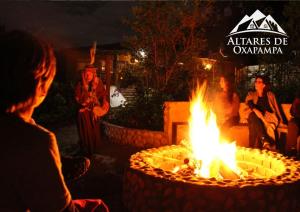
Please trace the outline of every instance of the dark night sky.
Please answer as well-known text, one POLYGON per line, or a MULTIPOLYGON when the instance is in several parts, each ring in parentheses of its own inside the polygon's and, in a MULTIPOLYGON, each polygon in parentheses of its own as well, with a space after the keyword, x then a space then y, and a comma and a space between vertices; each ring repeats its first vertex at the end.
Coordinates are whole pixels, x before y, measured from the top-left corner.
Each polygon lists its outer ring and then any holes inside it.
MULTIPOLYGON (((15 29, 25 29, 49 40, 58 48, 64 47, 81 46, 90 46, 95 39, 99 45, 104 44, 118 42, 122 41, 125 35, 130 33, 129 27, 121 23, 122 17, 128 17, 131 12, 131 6, 137 3, 130 1, 51 1, 44 2, 32 1, 5 1, 0 3, 0 25, 4 25, 6 30, 15 29)), ((257 9, 264 11, 268 6, 272 6, 277 20, 280 19, 281 11, 283 7, 282 2, 266 1, 250 1, 246 3, 247 5, 246 10, 240 11, 241 14, 235 14, 236 17, 232 23, 224 22, 223 27, 216 29, 218 35, 224 38, 240 19, 246 14, 250 15, 257 9)), ((237 6, 239 2, 231 1, 232 6, 237 6)), ((221 5, 227 2, 219 1, 217 7, 221 5)), ((214 42, 217 39, 210 39, 214 42)))
POLYGON ((121 23, 121 18, 129 15, 132 3, 134 2, 125 1, 97 2, 72 2, 68 1, 44 2, 31 2, 27 1, 17 2, 6 1, 0 3, 0 25, 4 25, 6 30, 17 29, 24 29, 46 38, 59 48, 65 47, 91 45, 94 40, 97 40, 98 44, 103 44, 117 42, 121 41, 125 35, 129 33, 129 27, 121 23))

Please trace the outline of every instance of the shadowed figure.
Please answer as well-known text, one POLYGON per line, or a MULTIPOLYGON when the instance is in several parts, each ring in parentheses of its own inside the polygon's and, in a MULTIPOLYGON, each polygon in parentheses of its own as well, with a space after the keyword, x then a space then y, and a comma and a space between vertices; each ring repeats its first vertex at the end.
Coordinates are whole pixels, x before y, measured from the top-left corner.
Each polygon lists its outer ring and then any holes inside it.
POLYGON ((96 72, 97 68, 93 66, 95 61, 96 51, 96 47, 97 43, 95 41, 90 49, 90 64, 82 71, 81 76, 81 81, 77 83, 75 90, 75 98, 80 107, 78 112, 77 121, 77 126, 80 140, 80 144, 81 150, 83 154, 89 157, 96 152, 97 148, 102 144, 101 140, 100 129, 100 118, 108 112, 109 106, 106 95, 106 91, 100 78, 98 77, 96 72))
POLYGON ((288 127, 287 140, 285 148, 286 153, 291 156, 296 156, 297 154, 297 139, 299 139, 300 133, 300 90, 293 101, 292 105, 290 109, 290 112, 293 117, 288 123, 288 127))
POLYGON ((21 31, 13 31, 2 34, 0 40, 0 49, 1 53, 0 62, 1 77, 0 90, 0 129, 2 153, 0 155, 0 160, 2 167, 2 171, 0 175, 0 211, 41 211, 45 212, 64 211, 108 211, 107 207, 101 199, 89 200, 73 200, 69 191, 65 183, 61 168, 62 167, 60 155, 58 148, 55 134, 39 125, 32 119, 32 115, 35 109, 43 102, 46 97, 55 75, 56 71, 56 60, 52 48, 46 43, 28 33, 21 31))
POLYGON ((231 76, 223 74, 224 75, 220 75, 220 79, 219 84, 220 88, 218 92, 215 94, 212 107, 216 115, 218 125, 221 133, 223 137, 227 137, 230 135, 226 135, 229 131, 230 127, 231 127, 238 124, 239 122, 239 108, 240 102, 239 97, 235 90, 234 85, 234 80, 233 76, 231 76))
POLYGON ((76 100, 80 106, 80 108, 78 112, 77 123, 79 133, 81 150, 82 150, 83 154, 90 157, 102 143, 101 139, 100 130, 100 118, 108 112, 109 106, 108 102, 106 98, 106 92, 102 82, 100 78, 96 74, 96 68, 90 65, 83 70, 82 75, 81 81, 77 85, 75 89, 75 96, 76 100))
POLYGON ((283 120, 277 103, 275 95, 270 91, 269 86, 269 80, 267 76, 262 75, 258 75, 255 79, 255 90, 248 93, 245 101, 247 105, 245 112, 248 114, 249 140, 250 147, 253 147, 266 149, 270 149, 274 150, 276 146, 275 143, 277 135, 276 134, 276 130, 279 124, 283 124, 283 120))

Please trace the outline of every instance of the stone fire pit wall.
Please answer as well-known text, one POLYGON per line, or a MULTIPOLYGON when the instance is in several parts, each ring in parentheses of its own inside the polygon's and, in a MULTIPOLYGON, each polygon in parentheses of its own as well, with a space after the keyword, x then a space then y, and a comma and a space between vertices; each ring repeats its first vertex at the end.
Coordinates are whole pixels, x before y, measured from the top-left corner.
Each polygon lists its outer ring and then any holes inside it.
POLYGON ((240 149, 241 153, 238 157, 240 162, 247 168, 257 163, 255 170, 264 174, 262 178, 250 178, 234 180, 226 179, 222 180, 198 178, 191 176, 178 175, 164 169, 158 168, 159 164, 155 158, 157 156, 163 160, 164 151, 173 150, 174 153, 180 152, 180 148, 176 146, 167 146, 156 149, 150 149, 142 151, 130 157, 130 166, 124 175, 123 198, 125 206, 131 211, 232 211, 300 211, 300 162, 285 157, 277 153, 255 150, 244 148, 240 149), (259 159, 258 155, 266 155, 265 160, 259 159), (248 153, 254 154, 248 157, 248 153))
POLYGON ((132 145, 137 147, 146 148, 163 146, 168 144, 168 140, 167 136, 164 132, 156 131, 144 130, 128 128, 108 123, 109 122, 103 122, 105 133, 111 142, 119 144, 127 144, 132 145))
MULTIPOLYGON (((172 136, 174 126, 177 130, 176 124, 181 124, 184 119, 184 126, 185 128, 187 118, 189 115, 189 102, 165 102, 164 109, 164 131, 156 131, 144 130, 128 128, 121 126, 115 125, 104 121, 102 122, 106 136, 108 137, 111 142, 119 144, 127 144, 138 147, 145 148, 157 147, 167 145, 173 144, 174 142, 172 136)), ((182 133, 177 133, 182 137, 182 138, 186 137, 180 134, 182 133)))

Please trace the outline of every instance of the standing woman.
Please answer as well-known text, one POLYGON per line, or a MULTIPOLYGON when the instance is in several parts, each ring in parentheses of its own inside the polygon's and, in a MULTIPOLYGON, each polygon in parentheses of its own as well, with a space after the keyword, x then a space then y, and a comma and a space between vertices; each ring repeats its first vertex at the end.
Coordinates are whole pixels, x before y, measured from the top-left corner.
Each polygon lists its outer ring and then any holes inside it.
POLYGON ((88 65, 84 70, 81 75, 81 81, 77 85, 75 91, 75 97, 80 106, 78 113, 77 123, 80 139, 80 143, 81 149, 86 156, 91 156, 95 152, 97 147, 101 145, 100 128, 100 117, 104 115, 108 112, 109 106, 106 96, 106 91, 101 80, 96 73, 96 68, 92 65, 88 65))
POLYGON ((279 110, 275 95, 269 89, 269 80, 267 76, 259 75, 255 79, 255 92, 249 92, 247 96, 245 101, 247 105, 246 111, 248 114, 249 140, 250 147, 262 148, 267 149, 275 149, 275 131, 278 126, 283 120, 279 110))
POLYGON ((227 132, 230 127, 239 123, 239 110, 240 100, 238 95, 235 90, 234 82, 234 78, 231 76, 223 74, 220 77, 219 85, 220 87, 219 91, 216 94, 213 103, 214 112, 216 113, 217 123, 220 129, 223 134, 227 132))

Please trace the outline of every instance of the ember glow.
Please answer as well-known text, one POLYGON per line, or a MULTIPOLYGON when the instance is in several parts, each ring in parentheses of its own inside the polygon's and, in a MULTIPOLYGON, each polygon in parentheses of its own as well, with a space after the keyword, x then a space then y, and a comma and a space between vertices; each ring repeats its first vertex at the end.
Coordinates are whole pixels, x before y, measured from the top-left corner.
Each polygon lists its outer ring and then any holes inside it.
POLYGON ((240 171, 239 170, 235 159, 236 155, 236 146, 234 142, 230 143, 224 140, 220 137, 220 133, 216 121, 216 116, 208 106, 205 98, 206 86, 206 82, 200 87, 198 87, 195 93, 193 93, 190 105, 189 132, 189 143, 191 147, 192 152, 191 156, 195 164, 194 172, 195 174, 205 178, 209 178, 224 179, 224 172, 228 172, 228 169, 235 174, 240 175, 240 171))
POLYGON ((300 181, 300 161, 285 157, 279 153, 271 151, 241 147, 222 139, 216 123, 216 117, 211 111, 205 99, 206 86, 204 83, 194 94, 190 103, 189 138, 185 139, 180 145, 163 146, 140 151, 130 157, 130 167, 124 176, 123 194, 124 202, 130 211, 163 211, 171 210, 180 211, 269 211, 279 209, 285 211, 299 211, 300 205, 299 201, 300 181))

